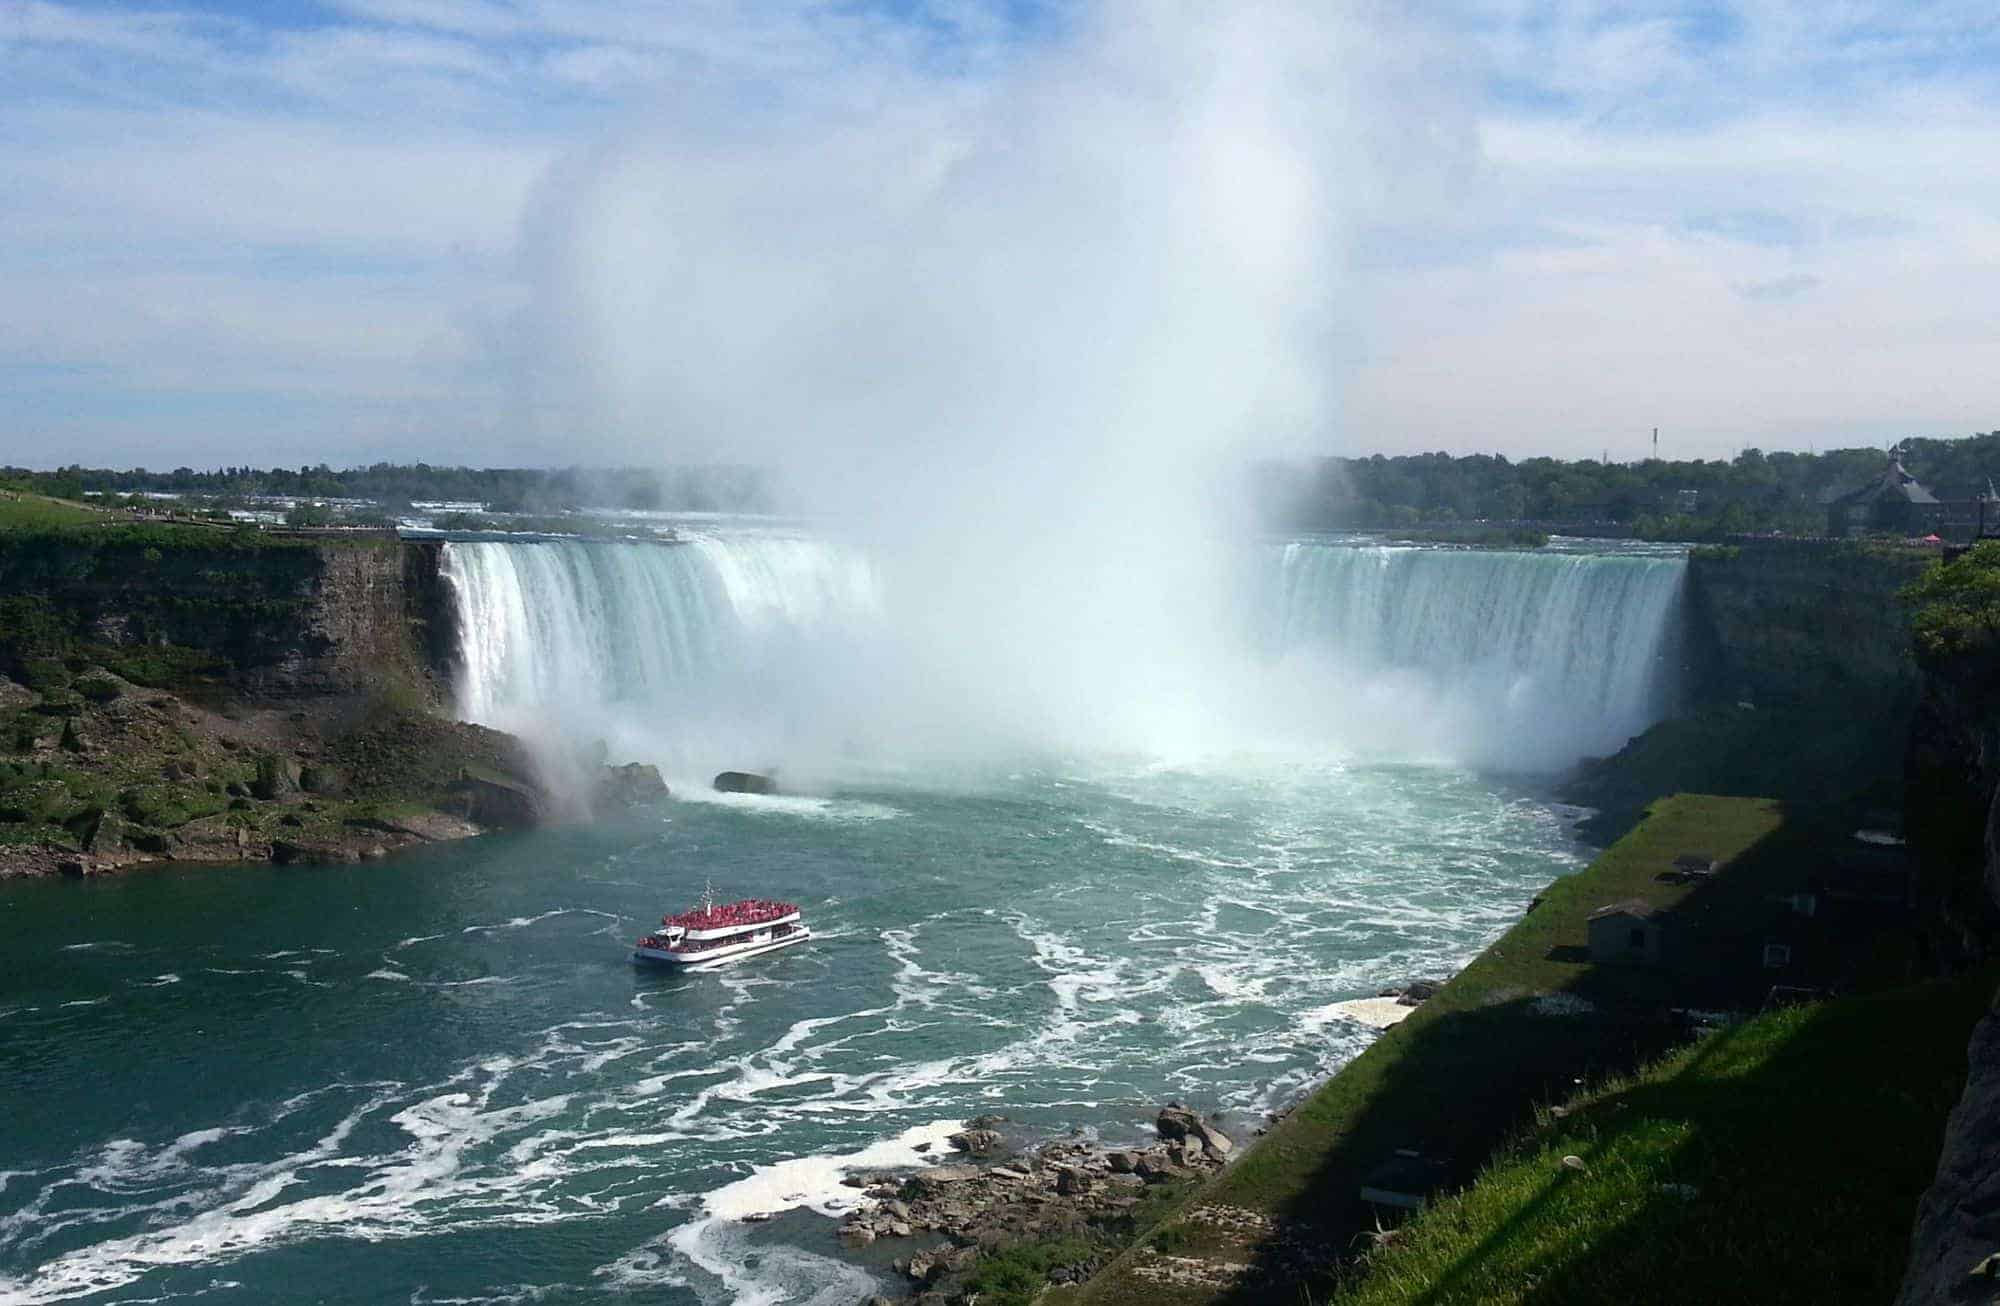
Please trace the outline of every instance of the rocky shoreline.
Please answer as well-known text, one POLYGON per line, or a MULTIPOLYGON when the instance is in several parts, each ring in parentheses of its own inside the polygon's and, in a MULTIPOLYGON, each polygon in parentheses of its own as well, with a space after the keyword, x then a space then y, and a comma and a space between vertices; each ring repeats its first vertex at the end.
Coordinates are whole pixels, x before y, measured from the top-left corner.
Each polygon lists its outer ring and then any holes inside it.
MULTIPOLYGON (((1069 1137, 1016 1150, 1005 1142, 1005 1116, 985 1115, 966 1121, 964 1129, 947 1140, 956 1158, 915 1170, 851 1175, 843 1182, 862 1189, 870 1202, 845 1214, 837 1236, 851 1250, 886 1239, 905 1239, 922 1244, 892 1264, 909 1281, 911 1296, 870 1298, 870 1306, 899 1302, 931 1306, 960 1301, 981 1256, 1024 1243, 1138 1230, 1125 1228, 1150 1193, 1175 1192, 1224 1166, 1237 1147, 1217 1123, 1176 1102, 1157 1112, 1154 1143, 1136 1148, 1109 1148, 1087 1138, 1069 1137)), ((1050 1282, 1080 1282, 1090 1275, 1101 1256, 1050 1268, 1050 1282)))
POLYGON ((403 706, 363 695, 256 703, 233 698, 208 700, 135 684, 101 667, 85 667, 60 687, 33 689, 0 676, 0 706, 12 751, 0 757, 0 878, 101 876, 169 862, 205 863, 338 864, 380 859, 400 849, 644 805, 667 797, 667 786, 651 765, 607 766, 601 756, 577 760, 578 794, 552 792, 525 746, 508 734, 449 719, 422 703, 403 706))
MULTIPOLYGON (((866 1298, 864 1306, 948 1306, 973 1300, 972 1284, 982 1258, 1034 1243, 1091 1250, 1042 1270, 1049 1284, 1083 1283, 1106 1261, 1143 1234, 1194 1188, 1242 1154, 1241 1143, 1225 1132, 1218 1119, 1170 1101, 1154 1114, 1151 1142, 1136 1146, 1108 1146, 1075 1131, 1067 1138, 1010 1144, 1005 1115, 978 1115, 945 1139, 951 1155, 927 1166, 852 1173, 841 1182, 862 1191, 868 1202, 843 1214, 835 1233, 850 1253, 893 1239, 913 1246, 889 1263, 907 1281, 907 1294, 866 1298)), ((1386 1003, 1407 1013, 1436 993, 1443 980, 1422 979, 1382 989, 1376 996, 1340 1006, 1386 1003)), ((1283 1252, 1286 1233, 1251 1211, 1200 1207, 1190 1218, 1231 1225, 1258 1220, 1257 1237, 1283 1252)), ((1247 1132, 1260 1136, 1314 1093, 1317 1083, 1303 1087, 1290 1102, 1247 1132)), ((1291 1259, 1319 1257, 1321 1248, 1292 1247, 1291 1259)), ((1348 1017, 1378 1030, 1384 1023, 1355 1012, 1348 1017)))

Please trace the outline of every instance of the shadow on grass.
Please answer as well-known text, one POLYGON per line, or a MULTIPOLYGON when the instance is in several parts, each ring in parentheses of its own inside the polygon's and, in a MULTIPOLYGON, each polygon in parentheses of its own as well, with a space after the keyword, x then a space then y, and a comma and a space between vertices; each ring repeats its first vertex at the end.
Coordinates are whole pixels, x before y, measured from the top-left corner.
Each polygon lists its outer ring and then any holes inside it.
MULTIPOLYGON (((1810 920, 1796 914, 1790 901, 1823 871, 1835 839, 1845 839, 1851 812, 1786 813, 1783 823, 1739 852, 1721 872, 1689 887, 1652 892, 1665 943, 1660 963, 1592 963, 1582 943, 1536 946, 1530 983, 1509 988, 1504 955, 1481 975, 1474 1003, 1385 1034, 1376 1082, 1342 1104, 1337 1093, 1314 1097, 1299 1109, 1295 1147, 1322 1150, 1310 1175, 1272 1212, 1293 1235, 1261 1250, 1247 1273, 1217 1300, 1232 1303, 1323 1300, 1337 1288, 1343 1271, 1338 1265, 1375 1226, 1375 1214, 1358 1196, 1367 1177, 1405 1148, 1442 1163, 1446 1191, 1468 1184, 1496 1148, 1530 1121, 1536 1104, 1567 1100, 1582 1084, 1629 1071, 1690 1037, 1675 1009, 1757 1010, 1773 984, 1850 988, 1865 981, 1858 959, 1876 955, 1865 940, 1909 925, 1878 909, 1822 909, 1810 920), (1764 947, 1775 940, 1791 948, 1791 964, 1767 970, 1764 947), (1571 972, 1550 984, 1549 962, 1571 972)), ((1724 1054, 1731 1035, 1723 1032, 1702 1049, 1701 1059, 1724 1054)), ((1752 1100, 1765 1086, 1755 1083, 1716 1088, 1752 1100)), ((1515 1218, 1533 1220, 1539 1199, 1515 1218)), ((1570 900, 1555 909, 1575 913, 1580 905, 1570 900)))

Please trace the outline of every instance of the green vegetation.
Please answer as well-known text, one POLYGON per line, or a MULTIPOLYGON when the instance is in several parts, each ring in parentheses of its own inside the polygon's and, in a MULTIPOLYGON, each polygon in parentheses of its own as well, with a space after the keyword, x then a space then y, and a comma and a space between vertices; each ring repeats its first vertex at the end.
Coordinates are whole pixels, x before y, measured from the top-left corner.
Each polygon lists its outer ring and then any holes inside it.
POLYGON ((70 466, 51 473, 0 467, 0 486, 75 499, 87 491, 103 494, 143 491, 203 498, 220 507, 239 507, 258 495, 309 500, 364 499, 401 508, 415 502, 475 502, 494 512, 555 512, 586 505, 646 510, 757 511, 769 509, 773 496, 769 474, 754 468, 729 465, 612 469, 525 469, 448 467, 378 463, 367 467, 338 470, 324 464, 294 468, 231 467, 202 472, 185 466, 172 471, 124 470, 70 466))
POLYGON ((1030 1306, 1047 1286, 1049 1274, 1060 1267, 1092 1267, 1104 1254, 1103 1247, 1084 1238, 1069 1237, 1016 1244, 999 1251, 983 1253, 967 1280, 962 1296, 967 1300, 976 1299, 983 1306, 1030 1306))
POLYGON ((1911 616, 1915 642, 1919 657, 1930 664, 1967 656, 1988 663, 2000 649, 2000 542, 1982 542, 1950 562, 1940 562, 1904 590, 1903 601, 1911 616))
POLYGON ((0 490, 0 531, 88 525, 103 521, 103 515, 82 505, 31 493, 0 490))
POLYGON ((1812 804, 1858 797, 1890 810, 1901 806, 1902 756, 1908 733, 1907 711, 1873 710, 1867 701, 1852 696, 1835 711, 1820 702, 1749 707, 1731 704, 1713 705, 1662 721, 1627 742, 1615 755, 1582 761, 1562 784, 1562 799, 1597 810, 1582 828, 1596 839, 1621 836, 1659 795, 1694 791, 1733 796, 1760 796, 1812 804))
POLYGON ((1986 970, 1950 983, 1779 1011, 1714 1034, 1642 1070, 1580 1096, 1560 1117, 1546 1111, 1466 1191, 1425 1211, 1367 1259, 1362 1277, 1333 1300, 1343 1306, 1413 1302, 1554 1305, 1617 1302, 1752 1301, 1762 1303, 1892 1300, 1904 1268, 1912 1210, 1931 1176, 1947 1114, 1963 1085, 1966 1035, 1982 1013, 1997 976, 1986 970), (1583 1170, 1564 1168, 1565 1156, 1581 1158, 1583 1170))
MULTIPOLYGON (((1502 525, 1523 523, 1614 524, 1646 539, 1715 540, 1746 533, 1822 534, 1826 527, 1825 499, 1866 483, 1884 468, 1882 449, 1840 449, 1818 454, 1746 450, 1733 460, 1609 462, 1536 458, 1515 462, 1498 456, 1433 454, 1322 459, 1310 466, 1270 464, 1260 469, 1256 493, 1269 518, 1286 526, 1311 529, 1396 529, 1460 522, 1502 525)), ((1905 467, 1941 499, 1969 499, 1984 491, 1989 477, 2000 478, 2000 431, 1961 439, 1911 439, 1903 442, 1905 467)))

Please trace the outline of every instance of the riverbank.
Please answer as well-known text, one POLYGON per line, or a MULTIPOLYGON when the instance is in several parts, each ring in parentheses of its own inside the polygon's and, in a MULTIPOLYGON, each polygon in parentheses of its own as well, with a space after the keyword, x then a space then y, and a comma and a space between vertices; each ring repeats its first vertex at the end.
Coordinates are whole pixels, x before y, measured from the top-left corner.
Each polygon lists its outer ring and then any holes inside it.
POLYGON ((40 875, 97 876, 165 862, 301 864, 377 859, 401 848, 533 825, 598 807, 612 809, 665 797, 666 788, 653 767, 598 767, 594 783, 575 796, 551 793, 527 751, 511 736, 366 695, 259 704, 228 699, 212 704, 133 683, 98 665, 37 691, 0 676, 0 733, 9 750, 0 756, 0 879, 40 875))
POLYGON ((1566 1099, 1576 1084, 1627 1071, 1686 1038, 1715 1012, 1755 1010, 1773 985, 1867 987, 1909 973, 1906 941, 1881 928, 1894 914, 1877 907, 1799 918, 1790 904, 1839 839, 1837 824, 1796 818, 1769 801, 1682 795, 1664 800, 1587 870, 1552 884, 1512 929, 1408 1018, 1373 1044, 1162 1224, 1160 1236, 1129 1248, 1081 1289, 1064 1292, 1062 1301, 1097 1303, 1251 1300, 1334 1288, 1340 1265, 1382 1216, 1361 1191, 1394 1189, 1416 1202, 1469 1181, 1496 1146, 1531 1118, 1535 1104, 1566 1099), (1636 899, 1669 943, 1654 963, 1593 962, 1589 916, 1602 907, 1636 899), (1786 965, 1767 971, 1765 946, 1775 935, 1789 940, 1786 965), (1881 946, 1855 948, 1849 932, 1876 936, 1881 946), (1243 1213, 1224 1223, 1196 1215, 1217 1210, 1243 1213))

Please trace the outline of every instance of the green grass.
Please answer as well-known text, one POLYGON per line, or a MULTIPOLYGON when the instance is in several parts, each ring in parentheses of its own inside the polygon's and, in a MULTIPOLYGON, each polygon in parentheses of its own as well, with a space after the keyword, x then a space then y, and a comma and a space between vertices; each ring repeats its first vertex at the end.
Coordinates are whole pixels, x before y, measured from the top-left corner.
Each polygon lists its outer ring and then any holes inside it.
POLYGON ((1546 1113, 1464 1192, 1424 1212, 1369 1258, 1362 1278, 1332 1300, 1340 1306, 1385 1306, 1402 1303, 1560 1306, 1610 1302, 1887 1302, 1902 1276, 1915 1204, 1932 1175, 1947 1114, 1963 1085, 1966 1040, 1994 987, 1989 969, 1960 981, 1776 1012, 1719 1033, 1579 1098, 1562 1119, 1546 1113), (1584 1171, 1564 1169, 1564 1156, 1580 1157, 1584 1171))
POLYGON ((88 525, 107 521, 106 515, 79 504, 28 493, 0 492, 0 531, 88 525))
MULTIPOLYGON (((1662 1050, 1660 1026, 1616 1019, 1616 1012, 1649 1011, 1701 988, 1706 970, 1731 983, 1757 982, 1755 936, 1732 937, 1732 923, 1777 884, 1789 887, 1800 852, 1779 836, 1785 819, 1780 805, 1764 800, 1680 795, 1656 803, 1645 820, 1582 873, 1557 880, 1519 923, 1406 1020, 1388 1031, 1190 1200, 1235 1206, 1270 1215, 1343 1249, 1359 1230, 1354 1198, 1365 1175, 1400 1148, 1420 1144, 1466 1179, 1531 1112, 1532 1104, 1561 1095, 1573 1078, 1625 1069, 1662 1050), (1681 913, 1727 954, 1727 966, 1690 952, 1677 964, 1656 969, 1591 966, 1577 958, 1587 947, 1586 915, 1597 907, 1632 896, 1681 913), (1716 881, 1704 886, 1658 884, 1653 877, 1689 850, 1704 852, 1731 863, 1716 881), (1583 996, 1599 1006, 1606 1019, 1552 1019, 1534 1014, 1535 999, 1558 992, 1583 996)), ((1127 1251, 1072 1300, 1125 1303, 1206 1300, 1205 1292, 1172 1293, 1129 1271, 1143 1252, 1127 1251)), ((1184 1222, 1186 1244, 1197 1254, 1218 1243, 1209 1226, 1184 1222)))

